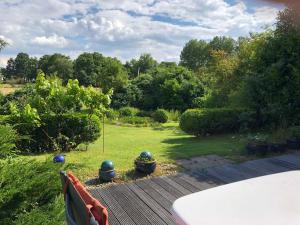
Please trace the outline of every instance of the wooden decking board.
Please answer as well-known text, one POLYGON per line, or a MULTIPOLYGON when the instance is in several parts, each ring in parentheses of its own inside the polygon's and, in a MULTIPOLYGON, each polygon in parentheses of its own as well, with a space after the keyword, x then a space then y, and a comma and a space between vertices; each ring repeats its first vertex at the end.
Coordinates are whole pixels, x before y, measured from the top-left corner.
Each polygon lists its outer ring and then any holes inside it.
POLYGON ((176 224, 174 219, 172 218, 171 214, 160 205, 149 195, 145 192, 139 187, 135 184, 133 183, 127 186, 133 192, 146 204, 158 215, 163 219, 166 224, 171 225, 176 224))
POLYGON ((108 214, 109 219, 111 224, 120 225, 121 225, 121 224, 116 217, 113 210, 111 210, 110 205, 109 206, 106 202, 98 192, 98 190, 96 189, 92 189, 88 191, 94 196, 92 197, 94 197, 98 199, 99 201, 100 199, 101 204, 107 208, 108 214))
POLYGON ((118 199, 116 200, 110 193, 108 189, 98 189, 98 192, 102 198, 103 198, 107 205, 109 205, 110 210, 114 212, 114 214, 119 222, 123 225, 124 224, 129 225, 136 224, 131 218, 125 211, 122 206, 118 203, 118 199))
POLYGON ((119 189, 125 184, 121 184, 123 185, 113 186, 108 189, 112 196, 116 199, 118 199, 118 202, 123 209, 125 210, 128 215, 137 225, 142 224, 150 224, 148 219, 142 214, 137 206, 131 202, 127 196, 123 194, 121 190, 119 189))
MULTIPOLYGON (((171 198, 166 197, 169 196, 164 194, 165 190, 161 191, 159 191, 159 189, 154 186, 157 184, 153 183, 154 184, 152 188, 145 188, 145 184, 142 182, 136 182, 135 184, 145 191, 149 196, 150 196, 160 205, 167 211, 170 213, 171 213, 171 209, 172 203, 177 199, 173 199, 173 196, 172 197, 173 200, 172 201, 171 198)), ((161 186, 160 189, 162 189, 161 186)))
POLYGON ((135 225, 160 224, 175 225, 175 222, 171 215, 171 208, 174 201, 181 196, 228 183, 260 176, 282 172, 298 169, 300 168, 300 154, 291 154, 282 156, 270 158, 255 160, 238 164, 232 164, 214 167, 204 170, 195 170, 162 177, 140 180, 132 183, 116 185, 102 189, 98 188, 90 190, 93 196, 97 198, 108 208, 110 225, 135 225))
POLYGON ((169 178, 183 187, 193 193, 194 192, 200 191, 200 190, 188 182, 186 180, 182 179, 183 175, 177 175, 173 176, 170 176, 169 178))
POLYGON ((129 187, 127 187, 131 184, 125 184, 125 185, 117 187, 116 188, 117 190, 118 188, 120 192, 125 195, 132 204, 136 206, 136 207, 142 215, 143 214, 148 220, 150 225, 151 224, 159 224, 166 225, 166 224, 157 214, 157 213, 152 210, 151 207, 147 206, 149 205, 143 201, 141 201, 140 197, 129 189, 129 187))
POLYGON ((152 179, 153 181, 154 182, 162 187, 162 188, 175 197, 175 199, 176 199, 184 195, 184 194, 179 191, 174 187, 169 184, 168 182, 163 179, 164 178, 158 177, 160 178, 156 178, 152 179))

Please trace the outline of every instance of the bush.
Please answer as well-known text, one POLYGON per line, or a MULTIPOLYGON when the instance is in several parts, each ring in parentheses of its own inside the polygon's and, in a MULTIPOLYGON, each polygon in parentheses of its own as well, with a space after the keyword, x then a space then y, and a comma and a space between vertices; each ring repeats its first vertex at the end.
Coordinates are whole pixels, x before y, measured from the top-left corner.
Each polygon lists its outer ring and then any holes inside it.
POLYGON ((106 117, 110 120, 114 120, 118 119, 119 115, 118 111, 117 111, 113 109, 110 109, 105 112, 106 117))
POLYGON ((170 121, 178 121, 181 115, 180 111, 176 110, 168 110, 168 116, 170 121))
POLYGON ((61 164, 55 164, 49 160, 46 162, 39 162, 35 160, 29 160, 22 158, 17 158, 12 160, 4 160, 0 161, 0 169, 1 173, 0 180, 0 224, 6 225, 17 224, 64 224, 64 208, 63 199, 60 197, 61 187, 59 176, 59 170, 63 169, 61 164))
POLYGON ((11 126, 7 125, 0 125, 0 158, 4 158, 6 157, 14 154, 15 144, 17 140, 20 140, 19 136, 17 133, 11 126))
POLYGON ((141 126, 148 126, 152 124, 153 122, 153 120, 152 119, 148 117, 143 117, 132 116, 128 117, 123 117, 118 120, 121 122, 121 123, 134 125, 141 126))
POLYGON ((180 119, 180 128, 187 133, 192 134, 198 136, 208 134, 213 134, 231 132, 239 130, 240 128, 239 115, 245 110, 239 109, 215 108, 213 109, 190 109, 183 113, 180 119))
POLYGON ((166 123, 168 120, 168 113, 167 111, 162 109, 159 109, 155 111, 152 115, 153 120, 160 123, 166 123))
POLYGON ((149 111, 142 110, 140 111, 136 114, 136 116, 143 117, 151 117, 151 116, 153 112, 149 111))
POLYGON ((77 147, 81 143, 90 143, 98 139, 101 134, 100 121, 98 117, 94 115, 91 116, 87 114, 74 114, 52 115, 47 115, 47 114, 40 117, 41 122, 41 126, 35 126, 31 124, 32 123, 27 124, 19 118, 13 117, 10 121, 10 123, 14 124, 19 134, 24 135, 30 135, 29 139, 22 140, 17 142, 17 148, 23 151, 27 150, 31 152, 40 152, 60 150, 65 151, 71 150, 77 147))
POLYGON ((139 111, 139 109, 132 107, 123 107, 119 109, 119 115, 124 117, 129 116, 133 116, 137 115, 137 114, 139 111))

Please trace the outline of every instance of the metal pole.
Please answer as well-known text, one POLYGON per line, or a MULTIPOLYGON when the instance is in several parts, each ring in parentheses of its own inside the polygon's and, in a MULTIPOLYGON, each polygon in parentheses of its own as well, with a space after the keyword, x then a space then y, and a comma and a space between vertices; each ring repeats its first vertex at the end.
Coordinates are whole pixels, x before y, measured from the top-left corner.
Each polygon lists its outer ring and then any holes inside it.
POLYGON ((104 113, 103 116, 103 154, 104 152, 104 139, 105 141, 104 136, 104 113))

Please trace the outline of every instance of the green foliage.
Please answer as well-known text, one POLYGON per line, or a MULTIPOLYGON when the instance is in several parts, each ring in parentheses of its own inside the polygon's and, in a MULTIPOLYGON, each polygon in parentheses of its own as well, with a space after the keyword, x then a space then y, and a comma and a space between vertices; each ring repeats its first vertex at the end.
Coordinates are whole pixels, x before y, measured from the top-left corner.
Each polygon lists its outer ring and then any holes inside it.
POLYGON ((159 109, 155 111, 152 115, 153 120, 160 123, 166 123, 168 120, 168 112, 166 110, 162 109, 159 109))
POLYGON ((40 162, 33 160, 27 160, 23 158, 15 158, 17 159, 0 161, 0 168, 1 172, 0 181, 0 224, 6 225, 17 224, 63 224, 64 218, 64 205, 61 198, 56 198, 60 195, 61 187, 58 171, 62 169, 61 165, 55 164, 50 160, 46 162, 40 162), (43 219, 47 219, 44 222, 43 219))
POLYGON ((8 156, 14 155, 15 151, 15 145, 16 141, 20 140, 20 138, 16 131, 10 126, 8 125, 0 125, 0 158, 4 158, 8 156))
POLYGON ((0 38, 0 51, 6 46, 9 44, 4 40, 0 38))
POLYGON ((288 131, 290 138, 300 140, 300 126, 292 126, 294 127, 290 127, 288 130, 288 131))
POLYGON ((105 113, 105 115, 108 119, 113 120, 115 120, 119 118, 119 112, 116 110, 112 109, 108 109, 105 113))
POLYGON ((199 136, 209 134, 213 134, 233 132, 239 130, 241 125, 239 119, 239 117, 244 110, 240 109, 217 108, 215 109, 190 109, 183 113, 180 119, 180 128, 184 131, 189 134, 194 134, 192 135, 199 136))
POLYGON ((129 124, 137 126, 145 126, 145 127, 149 126, 153 124, 153 120, 149 117, 145 117, 131 116, 128 116, 124 117, 120 117, 118 121, 124 124, 129 124))
POLYGON ((123 117, 127 117, 134 116, 139 112, 139 109, 132 107, 123 107, 119 109, 119 115, 123 117))
POLYGON ((99 53, 95 52, 93 53, 84 53, 78 56, 78 57, 74 62, 74 77, 78 80, 80 84, 85 85, 92 85, 95 87, 101 87, 104 92, 108 92, 112 88, 119 88, 127 84, 128 76, 127 72, 119 60, 114 58, 106 57, 99 53))
POLYGON ((73 78, 73 62, 70 58, 70 57, 60 54, 56 53, 57 54, 49 55, 45 55, 41 57, 38 64, 39 64, 39 69, 40 69, 47 75, 55 75, 62 79, 65 84, 68 80, 73 78))
POLYGON ((150 70, 155 68, 158 64, 154 58, 149 54, 142 54, 138 60, 134 59, 128 62, 126 62, 125 67, 127 68, 130 78, 134 78, 138 76, 140 74, 148 72, 150 70))
POLYGON ((18 117, 12 116, 10 120, 10 124, 16 124, 15 127, 19 134, 29 136, 29 139, 21 140, 17 142, 17 147, 22 151, 38 152, 55 151, 59 150, 64 151, 69 151, 76 148, 80 143, 90 143, 96 141, 100 137, 101 131, 100 121, 98 117, 94 115, 82 114, 74 114, 63 114, 55 115, 45 114, 39 117, 38 123, 34 123, 32 119, 26 121, 24 116, 18 117))

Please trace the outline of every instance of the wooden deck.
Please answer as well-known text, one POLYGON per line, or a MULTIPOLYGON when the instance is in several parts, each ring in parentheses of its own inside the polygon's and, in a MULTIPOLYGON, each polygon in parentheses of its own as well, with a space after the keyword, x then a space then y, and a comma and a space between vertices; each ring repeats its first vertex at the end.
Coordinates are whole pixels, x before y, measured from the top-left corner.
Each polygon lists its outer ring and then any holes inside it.
POLYGON ((176 224, 171 215, 171 207, 173 202, 178 198, 182 196, 224 184, 260 176, 282 172, 300 169, 300 154, 292 154, 282 156, 245 162, 240 164, 233 164, 211 168, 199 171, 193 171, 189 173, 182 173, 170 176, 166 176, 138 181, 131 183, 116 185, 102 189, 100 188, 90 189, 91 194, 102 202, 108 208, 110 225, 140 225, 153 224, 157 225, 162 224, 176 224))

